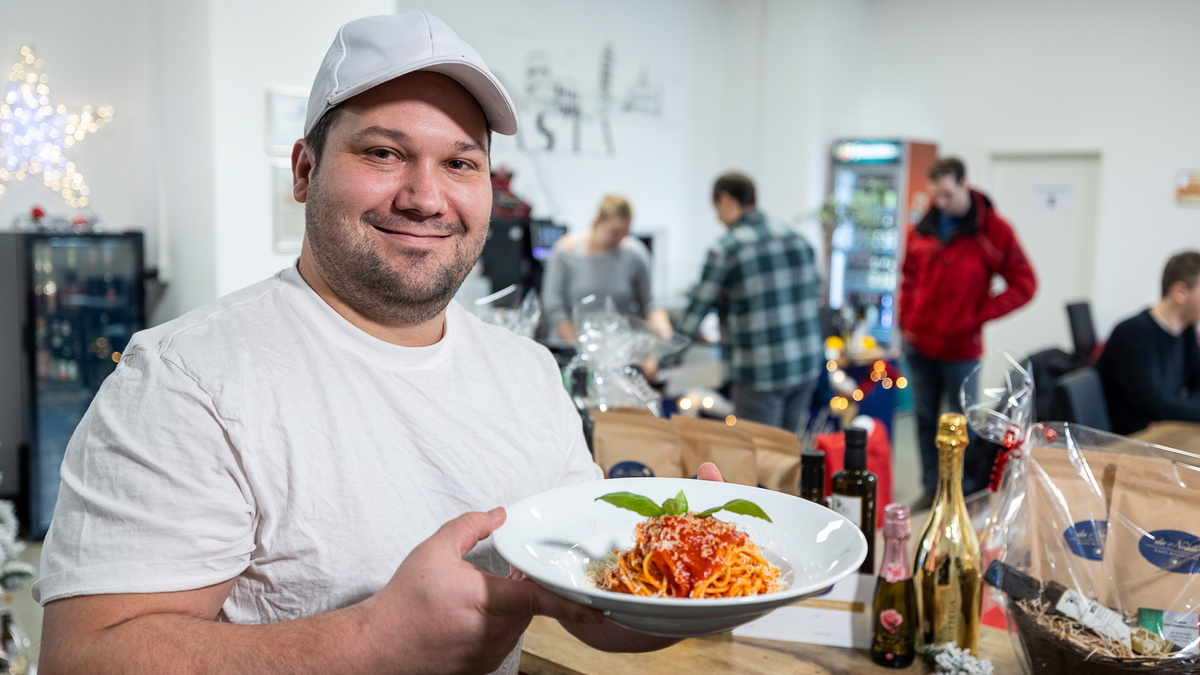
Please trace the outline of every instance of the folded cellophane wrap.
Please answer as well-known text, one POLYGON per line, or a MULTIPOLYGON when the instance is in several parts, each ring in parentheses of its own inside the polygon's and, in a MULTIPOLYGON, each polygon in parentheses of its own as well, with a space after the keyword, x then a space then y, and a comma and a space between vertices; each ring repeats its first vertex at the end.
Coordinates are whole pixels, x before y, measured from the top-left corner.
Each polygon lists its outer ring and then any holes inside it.
POLYGON ((1034 617, 994 588, 987 590, 1004 610, 1019 653, 1024 653, 1030 672, 1039 672, 1039 667, 1073 667, 1076 652, 1083 672, 1176 672, 1191 672, 1200 644, 1200 456, 1069 423, 1054 422, 1035 425, 1007 466, 982 539, 985 565, 995 558, 1047 584, 1055 582, 1118 612, 1134 633, 1132 652, 1096 640, 1078 625, 1049 627, 1044 615, 1034 617), (1160 638, 1148 652, 1138 652, 1139 626, 1160 638), (1061 640, 1064 660, 1051 661, 1044 652, 1058 648, 1061 640), (1104 645, 1115 647, 1113 652, 1083 653, 1104 645))
POLYGON ((661 340, 638 318, 624 315, 617 311, 610 296, 602 300, 578 305, 572 310, 577 334, 577 354, 565 368, 567 373, 586 382, 585 391, 574 392, 577 406, 582 410, 601 412, 621 408, 640 408, 648 410, 656 416, 662 416, 662 398, 636 367, 648 361, 656 361, 677 346, 678 340, 661 340))

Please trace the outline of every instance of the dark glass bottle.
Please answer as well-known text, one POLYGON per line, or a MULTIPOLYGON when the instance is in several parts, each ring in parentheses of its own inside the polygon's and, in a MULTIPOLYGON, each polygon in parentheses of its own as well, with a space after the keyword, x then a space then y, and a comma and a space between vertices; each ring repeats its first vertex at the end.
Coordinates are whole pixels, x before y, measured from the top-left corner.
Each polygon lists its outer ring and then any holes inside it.
POLYGON ((905 668, 912 664, 916 651, 915 645, 916 629, 919 621, 915 588, 908 562, 908 542, 911 531, 909 507, 893 502, 884 509, 884 551, 873 603, 873 636, 870 650, 873 661, 882 666, 893 668, 905 668))
POLYGON ((845 448, 844 468, 833 475, 830 508, 849 519, 859 527, 867 540, 867 555, 859 570, 860 574, 876 574, 874 561, 876 510, 877 477, 866 468, 867 431, 859 427, 847 427, 843 432, 845 448))
POLYGON ((801 456, 801 471, 799 491, 801 497, 827 507, 828 505, 825 495, 825 455, 823 451, 804 451, 801 456))

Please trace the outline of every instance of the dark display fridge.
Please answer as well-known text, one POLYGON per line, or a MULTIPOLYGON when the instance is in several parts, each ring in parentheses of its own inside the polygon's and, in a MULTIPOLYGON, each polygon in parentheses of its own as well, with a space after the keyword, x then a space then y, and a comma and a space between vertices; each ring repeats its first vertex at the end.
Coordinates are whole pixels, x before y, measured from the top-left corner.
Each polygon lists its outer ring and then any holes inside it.
POLYGON ((114 370, 132 334, 145 326, 143 247, 141 232, 100 234, 0 233, 0 336, 0 449, 0 497, 14 500, 27 537, 41 540, 49 525, 58 491, 60 464, 69 439, 104 378, 114 370))
POLYGON ((934 144, 900 140, 859 140, 840 140, 833 145, 830 184, 830 198, 837 221, 829 243, 829 306, 839 314, 843 326, 858 326, 884 347, 895 343, 894 329, 897 291, 906 227, 917 222, 928 208, 926 172, 936 159, 937 148, 934 144))

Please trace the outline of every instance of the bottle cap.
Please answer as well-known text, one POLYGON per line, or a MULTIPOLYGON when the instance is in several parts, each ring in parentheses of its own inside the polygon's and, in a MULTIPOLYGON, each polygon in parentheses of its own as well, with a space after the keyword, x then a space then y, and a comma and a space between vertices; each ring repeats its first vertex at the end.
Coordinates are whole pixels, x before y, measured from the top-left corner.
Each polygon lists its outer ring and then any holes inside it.
POLYGON ((911 533, 911 515, 909 507, 900 503, 891 503, 884 508, 884 518, 883 533, 886 538, 908 538, 911 533))
POLYGON ((843 438, 845 447, 844 464, 845 468, 851 470, 861 470, 867 468, 867 454, 866 450, 867 440, 867 431, 860 427, 846 427, 843 431, 843 438))
POLYGON ((819 490, 823 495, 825 488, 825 452, 813 450, 801 452, 801 474, 800 489, 805 490, 819 490))

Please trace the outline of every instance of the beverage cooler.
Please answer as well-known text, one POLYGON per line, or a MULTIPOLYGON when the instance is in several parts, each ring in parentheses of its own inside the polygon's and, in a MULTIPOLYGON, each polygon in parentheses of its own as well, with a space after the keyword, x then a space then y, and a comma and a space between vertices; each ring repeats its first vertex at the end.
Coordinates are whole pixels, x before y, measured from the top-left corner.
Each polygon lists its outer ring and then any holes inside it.
POLYGON ((894 335, 897 290, 906 227, 919 221, 929 204, 926 188, 928 169, 936 159, 936 145, 900 140, 840 140, 833 145, 830 186, 831 201, 837 220, 829 244, 829 306, 838 313, 843 326, 848 331, 855 327, 874 338, 882 346, 892 346, 899 338, 894 335))
POLYGON ((41 539, 48 528, 58 491, 59 469, 68 441, 105 377, 115 368, 132 334, 145 326, 142 233, 99 234, 0 233, 0 335, 0 419, 0 496, 16 501, 20 520, 30 539, 41 539))

